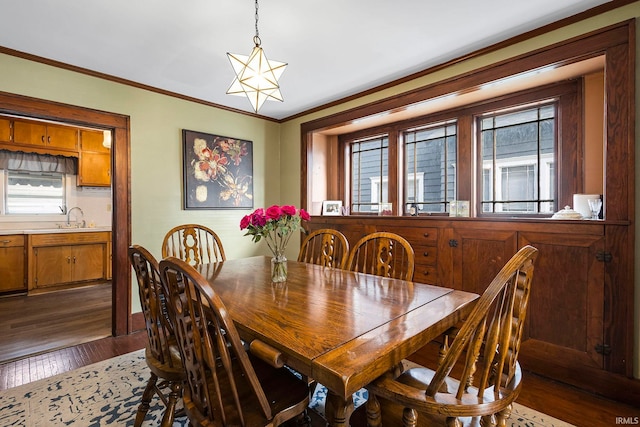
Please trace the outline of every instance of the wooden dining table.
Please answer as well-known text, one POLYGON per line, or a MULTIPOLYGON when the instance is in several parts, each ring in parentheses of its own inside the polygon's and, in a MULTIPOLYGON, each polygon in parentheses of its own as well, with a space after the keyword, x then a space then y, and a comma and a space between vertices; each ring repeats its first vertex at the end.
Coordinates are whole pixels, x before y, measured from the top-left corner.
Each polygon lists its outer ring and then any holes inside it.
POLYGON ((249 342, 255 338, 280 351, 284 364, 327 387, 328 391, 325 413, 330 426, 348 426, 353 407, 352 394, 366 385, 457 323, 470 312, 478 295, 453 289, 353 272, 294 261, 288 261, 288 277, 285 283, 272 283, 270 276, 270 257, 260 256, 201 265, 198 269, 224 303, 243 339, 249 342))

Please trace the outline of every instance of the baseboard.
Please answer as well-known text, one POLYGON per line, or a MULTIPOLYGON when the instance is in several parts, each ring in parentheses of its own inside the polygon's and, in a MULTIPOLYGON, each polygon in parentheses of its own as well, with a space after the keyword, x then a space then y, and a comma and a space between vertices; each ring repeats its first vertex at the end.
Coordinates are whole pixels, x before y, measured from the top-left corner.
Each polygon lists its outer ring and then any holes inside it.
POLYGON ((640 402, 640 380, 609 372, 604 370, 586 367, 562 366, 548 359, 542 360, 523 353, 519 358, 522 368, 541 376, 567 384, 588 392, 619 402, 634 406, 640 402))
POLYGON ((131 316, 131 326, 132 324, 131 331, 133 332, 145 329, 145 322, 144 317, 142 312, 136 312, 138 313, 133 313, 131 316))

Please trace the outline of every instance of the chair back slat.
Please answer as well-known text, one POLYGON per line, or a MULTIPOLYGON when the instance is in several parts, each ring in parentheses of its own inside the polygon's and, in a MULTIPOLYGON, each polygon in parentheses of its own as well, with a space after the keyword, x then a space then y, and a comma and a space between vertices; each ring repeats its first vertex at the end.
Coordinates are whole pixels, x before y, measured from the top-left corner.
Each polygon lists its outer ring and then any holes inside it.
MULTIPOLYGON (((272 414, 271 408, 242 343, 234 324, 221 300, 208 283, 195 269, 186 262, 175 257, 170 257, 160 261, 160 271, 166 286, 169 290, 169 304, 175 317, 174 326, 178 343, 187 375, 187 387, 185 391, 185 408, 190 417, 203 417, 201 424, 206 420, 213 420, 221 425, 245 425, 245 408, 260 408, 265 418, 271 420, 272 414), (242 385, 242 390, 251 389, 251 396, 240 396, 238 391, 242 385), (240 385, 237 381, 246 381, 247 384, 240 385)), ((213 272, 212 278, 218 273, 213 272)))
POLYGON ((333 229, 320 229, 310 232, 302 242, 298 257, 298 261, 320 265, 326 267, 343 269, 345 265, 349 254, 349 246, 348 241, 342 233, 333 229))
POLYGON ((385 232, 376 232, 367 235, 360 239, 350 252, 347 262, 347 269, 354 271, 376 275, 383 277, 387 277, 411 281, 413 279, 415 259, 414 251, 409 242, 405 239, 397 234, 385 232))
POLYGON ((212 230, 206 226, 195 224, 184 224, 175 227, 168 231, 163 239, 162 248, 162 254, 163 258, 171 256, 181 259, 191 265, 196 266, 205 263, 211 263, 225 260, 226 258, 221 241, 217 234, 212 230))

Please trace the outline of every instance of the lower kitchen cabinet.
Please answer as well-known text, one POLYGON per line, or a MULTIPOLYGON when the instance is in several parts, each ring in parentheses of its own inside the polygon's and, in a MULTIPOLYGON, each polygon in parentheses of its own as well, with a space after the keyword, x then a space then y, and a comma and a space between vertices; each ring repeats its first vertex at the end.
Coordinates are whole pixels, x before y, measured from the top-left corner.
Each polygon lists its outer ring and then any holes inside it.
POLYGON ((81 232, 79 233, 42 234, 30 235, 28 247, 29 255, 29 290, 39 290, 52 287, 57 287, 104 279, 108 278, 108 246, 111 234, 107 232, 81 232))
POLYGON ((24 235, 1 235, 0 240, 0 293, 18 291, 27 291, 25 271, 25 244, 24 235))

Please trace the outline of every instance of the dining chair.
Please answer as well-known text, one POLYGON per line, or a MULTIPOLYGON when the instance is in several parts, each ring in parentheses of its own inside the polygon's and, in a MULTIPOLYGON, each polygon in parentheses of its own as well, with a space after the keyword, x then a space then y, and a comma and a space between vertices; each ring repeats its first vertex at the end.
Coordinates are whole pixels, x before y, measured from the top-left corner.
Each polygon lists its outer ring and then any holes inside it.
POLYGON ((134 270, 138 284, 139 294, 148 338, 145 351, 145 360, 151 372, 150 377, 143 393, 134 424, 135 427, 141 426, 150 407, 151 400, 156 393, 166 406, 161 425, 163 427, 172 427, 176 411, 176 405, 182 394, 182 385, 186 378, 185 373, 165 303, 166 297, 162 287, 157 261, 145 248, 138 245, 132 245, 128 250, 129 258, 134 270), (169 393, 164 392, 167 388, 169 393))
POLYGON ((415 427, 425 425, 468 426, 505 426, 512 409, 512 404, 520 392, 522 376, 518 358, 537 253, 537 249, 531 246, 525 246, 510 259, 495 277, 477 302, 469 316, 461 326, 449 348, 444 349, 444 355, 434 370, 421 366, 410 367, 401 373, 390 371, 367 386, 369 397, 365 407, 368 427, 398 425, 415 427))
POLYGON ((173 256, 179 258, 192 265, 222 261, 226 260, 223 246, 219 237, 215 232, 206 226, 195 224, 183 224, 175 227, 168 231, 163 239, 162 248, 162 258, 173 256))
POLYGON ((247 427, 262 426, 276 426, 305 414, 309 401, 309 392, 306 383, 298 378, 287 368, 266 361, 246 351, 233 321, 219 296, 205 278, 188 263, 175 257, 170 257, 161 261, 159 267, 165 286, 169 290, 168 301, 180 350, 187 375, 183 396, 184 407, 191 425, 198 426, 242 425, 247 427))
POLYGON ((328 267, 343 269, 348 258, 349 252, 349 244, 347 239, 340 231, 333 229, 326 228, 312 231, 306 236, 301 245, 297 261, 315 264, 328 267))
POLYGON ((410 281, 413 279, 415 259, 414 250, 408 241, 401 236, 394 233, 384 232, 375 232, 362 237, 351 250, 346 264, 348 270, 410 281))

